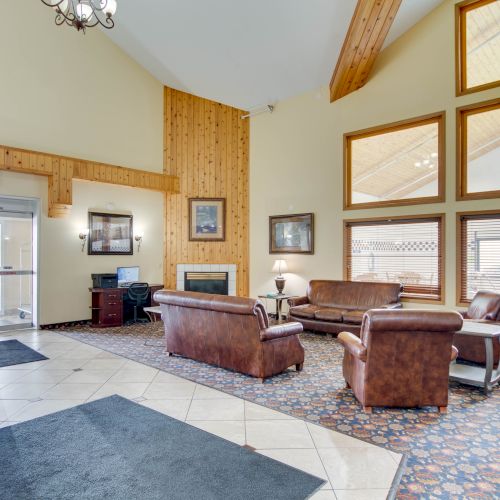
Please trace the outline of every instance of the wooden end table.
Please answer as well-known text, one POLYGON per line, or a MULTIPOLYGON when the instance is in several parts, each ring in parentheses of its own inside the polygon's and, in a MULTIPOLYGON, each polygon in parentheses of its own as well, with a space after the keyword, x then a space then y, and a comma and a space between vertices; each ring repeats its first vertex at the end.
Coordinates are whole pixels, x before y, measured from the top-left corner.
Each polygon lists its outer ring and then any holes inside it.
POLYGON ((469 336, 480 337, 484 339, 486 355, 486 367, 472 366, 461 364, 457 364, 455 360, 450 366, 450 380, 456 381, 464 384, 482 387, 487 396, 492 390, 493 386, 500 381, 500 369, 493 370, 494 361, 493 356, 494 352, 493 347, 493 342, 500 338, 500 323, 492 323, 480 322, 469 320, 464 320, 462 329, 458 333, 469 336))
POLYGON ((265 295, 258 295, 258 297, 262 299, 266 299, 275 300, 276 302, 276 318, 279 324, 282 322, 282 302, 296 296, 284 294, 269 294, 265 295))

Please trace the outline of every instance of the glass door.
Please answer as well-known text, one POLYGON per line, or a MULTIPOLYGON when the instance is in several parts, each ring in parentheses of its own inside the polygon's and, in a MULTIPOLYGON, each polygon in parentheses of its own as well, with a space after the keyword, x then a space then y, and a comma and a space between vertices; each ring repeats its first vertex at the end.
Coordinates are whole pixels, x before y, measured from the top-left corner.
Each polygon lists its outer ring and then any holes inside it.
POLYGON ((0 209, 0 330, 6 330, 32 326, 34 312, 33 303, 34 260, 33 249, 33 213, 21 211, 8 211, 0 209))

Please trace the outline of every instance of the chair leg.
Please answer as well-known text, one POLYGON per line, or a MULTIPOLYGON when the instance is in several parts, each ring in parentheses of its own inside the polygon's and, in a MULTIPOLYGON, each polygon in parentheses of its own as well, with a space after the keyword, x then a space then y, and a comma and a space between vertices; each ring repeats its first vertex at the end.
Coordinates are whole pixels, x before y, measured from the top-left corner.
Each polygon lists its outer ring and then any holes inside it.
POLYGON ((373 408, 370 406, 363 406, 363 411, 368 414, 372 414, 372 412, 373 408))
POLYGON ((448 413, 447 412, 447 406, 439 406, 438 409, 439 413, 444 414, 448 413))
POLYGON ((258 379, 257 377, 258 382, 262 383, 263 385, 265 380, 263 377, 259 377, 258 379))
POLYGON ((347 389, 351 389, 351 386, 350 385, 346 380, 345 384, 345 388, 347 389))
POLYGON ((303 370, 303 363, 298 364, 294 365, 296 366, 296 371, 300 372, 301 371, 303 370))

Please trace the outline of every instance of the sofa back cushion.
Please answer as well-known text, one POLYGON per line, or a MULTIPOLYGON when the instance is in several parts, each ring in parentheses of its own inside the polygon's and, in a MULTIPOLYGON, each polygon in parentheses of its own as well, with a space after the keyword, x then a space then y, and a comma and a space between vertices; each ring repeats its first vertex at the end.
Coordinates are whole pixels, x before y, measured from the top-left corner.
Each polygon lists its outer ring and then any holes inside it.
POLYGON ((307 295, 310 303, 324 307, 336 307, 346 309, 368 309, 399 301, 401 292, 401 284, 397 283, 385 283, 359 282, 328 280, 312 280, 309 284, 307 295))
POLYGON ((268 326, 267 318, 263 305, 260 301, 251 299, 190 292, 162 290, 154 294, 154 299, 160 303, 165 327, 167 351, 215 365, 238 370, 244 373, 256 373, 262 361, 260 331, 268 326))
POLYGON ((500 321, 500 293, 496 293, 491 291, 478 291, 474 297, 469 307, 466 315, 468 319, 500 321))

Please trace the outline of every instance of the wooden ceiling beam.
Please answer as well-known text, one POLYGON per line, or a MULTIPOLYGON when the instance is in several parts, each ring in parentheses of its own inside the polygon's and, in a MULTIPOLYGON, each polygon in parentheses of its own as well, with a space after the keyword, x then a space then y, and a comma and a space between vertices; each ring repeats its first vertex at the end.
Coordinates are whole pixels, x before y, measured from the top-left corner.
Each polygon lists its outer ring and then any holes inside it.
POLYGON ((362 87, 366 82, 376 59, 380 51, 396 15, 402 0, 358 0, 354 14, 352 19, 338 60, 330 84, 330 103, 362 87))

